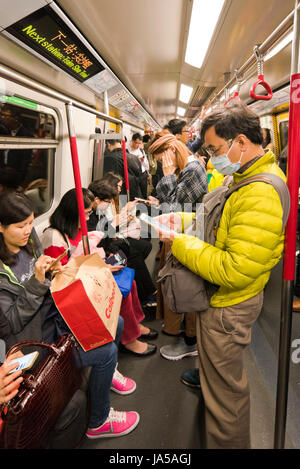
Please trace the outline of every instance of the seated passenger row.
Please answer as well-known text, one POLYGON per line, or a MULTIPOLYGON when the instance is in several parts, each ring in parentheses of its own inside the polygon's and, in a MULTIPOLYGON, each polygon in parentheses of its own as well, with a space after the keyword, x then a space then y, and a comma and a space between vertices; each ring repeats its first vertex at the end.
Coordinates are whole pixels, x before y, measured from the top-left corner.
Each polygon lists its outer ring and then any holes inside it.
MULTIPOLYGON (((34 208, 29 200, 24 194, 8 191, 1 194, 0 203, 0 338, 4 340, 8 349, 18 342, 25 340, 36 340, 52 343, 62 334, 70 331, 57 310, 50 293, 50 272, 53 276, 61 267, 51 268, 51 264, 58 254, 62 246, 70 246, 71 252, 75 250, 80 238, 80 228, 75 190, 70 190, 63 198, 50 220, 50 227, 45 232, 43 237, 46 247, 46 255, 33 228, 34 216, 34 208)), ((100 347, 85 352, 79 347, 80 361, 75 353, 77 367, 91 367, 89 386, 91 409, 89 423, 86 435, 90 438, 106 437, 112 435, 117 436, 129 433, 137 426, 140 418, 138 412, 118 412, 110 407, 110 389, 123 395, 135 391, 136 385, 134 381, 121 375, 117 368, 118 356, 118 345, 121 337, 125 347, 134 349, 132 343, 138 343, 139 351, 134 351, 141 355, 155 352, 156 346, 136 340, 141 336, 154 338, 158 334, 140 323, 144 316, 138 297, 134 280, 130 294, 122 303, 122 314, 119 318, 115 340, 100 347)), ((12 386, 18 387, 22 379, 17 372, 8 377, 11 367, 8 360, 1 368, 0 379, 0 394, 1 404, 12 398, 12 386)), ((93 194, 85 188, 84 193, 87 219, 92 209, 94 198, 93 194)), ((107 265, 112 271, 117 268, 107 265)), ((69 260, 63 258, 63 263, 69 260)))

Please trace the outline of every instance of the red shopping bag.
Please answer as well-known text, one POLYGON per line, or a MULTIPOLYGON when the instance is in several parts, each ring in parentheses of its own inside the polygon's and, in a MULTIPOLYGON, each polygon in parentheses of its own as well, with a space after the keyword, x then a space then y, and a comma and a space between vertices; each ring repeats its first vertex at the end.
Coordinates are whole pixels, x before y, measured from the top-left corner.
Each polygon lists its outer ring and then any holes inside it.
POLYGON ((57 308, 75 337, 85 351, 98 347, 114 340, 116 332, 122 297, 121 293, 108 267, 97 253, 85 256, 79 256, 71 259, 62 272, 58 273, 51 282, 51 292, 57 308))

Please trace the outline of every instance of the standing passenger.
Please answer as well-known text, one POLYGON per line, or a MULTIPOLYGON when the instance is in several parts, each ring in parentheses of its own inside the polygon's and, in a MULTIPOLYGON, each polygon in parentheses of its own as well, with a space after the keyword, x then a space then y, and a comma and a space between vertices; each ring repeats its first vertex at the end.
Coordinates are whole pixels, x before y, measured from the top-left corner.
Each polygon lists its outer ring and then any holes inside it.
POLYGON ((187 128, 187 124, 186 121, 178 119, 173 119, 169 121, 167 126, 166 127, 177 139, 186 145, 188 144, 189 140, 189 132, 187 128))
MULTIPOLYGON (((106 140, 106 143, 108 151, 104 156, 104 162, 103 173, 105 174, 110 171, 115 173, 121 176, 124 182, 125 175, 124 174, 124 168, 123 153, 121 145, 121 140, 116 140, 110 139, 112 140, 106 140)), ((121 194, 126 194, 126 188, 124 183, 121 189, 121 194)))
MULTIPOLYGON (((215 246, 209 244, 197 238, 181 234, 173 236, 172 253, 181 263, 206 280, 220 287, 210 300, 210 309, 197 314, 197 329, 200 381, 205 404, 206 444, 208 448, 225 448, 237 449, 250 448, 250 396, 248 383, 243 363, 243 351, 250 342, 252 327, 259 315, 263 304, 263 290, 270 277, 271 269, 279 262, 283 249, 284 237, 282 222, 283 211, 279 196, 272 185, 261 182, 254 182, 239 189, 230 196, 225 205, 217 232, 215 246)), ((271 173, 279 176, 285 181, 285 176, 275 162, 275 155, 270 151, 265 153, 262 146, 263 138, 258 116, 241 104, 235 104, 209 114, 204 120, 201 131, 201 136, 217 170, 227 175, 233 175, 235 184, 249 177, 261 173, 271 173)), ((169 226, 188 221, 187 215, 173 214, 159 218, 165 224, 169 217, 169 226)), ((170 239, 170 235, 161 234, 161 239, 170 239)))
POLYGON ((262 129, 263 135, 263 140, 262 147, 267 150, 271 150, 273 153, 274 149, 274 146, 271 139, 271 132, 269 128, 264 128, 262 129))
POLYGON ((129 145, 128 150, 130 154, 136 156, 139 161, 141 166, 140 186, 141 190, 143 199, 147 199, 148 176, 149 174, 149 163, 147 157, 145 153, 141 148, 143 144, 142 137, 139 133, 135 133, 132 137, 132 139, 129 145))
MULTIPOLYGON (((201 202, 203 196, 207 191, 207 179, 206 172, 202 164, 191 155, 187 147, 172 134, 159 132, 154 138, 149 150, 155 158, 161 161, 164 175, 156 186, 158 201, 170 211, 179 210, 184 210, 184 205, 189 203, 189 210, 195 209, 196 203, 201 202)), ((184 337, 178 337, 176 344, 163 346, 160 350, 161 355, 168 360, 178 360, 188 356, 197 356, 195 320, 195 312, 184 314, 185 325, 184 332, 184 337)), ((162 294, 160 285, 158 285, 158 298, 157 317, 164 317, 164 332, 170 335, 179 335, 183 316, 176 313, 170 310, 165 302, 162 294)), ((160 261, 160 269, 164 265, 166 257, 170 249, 170 243, 166 242, 163 246, 160 261)))

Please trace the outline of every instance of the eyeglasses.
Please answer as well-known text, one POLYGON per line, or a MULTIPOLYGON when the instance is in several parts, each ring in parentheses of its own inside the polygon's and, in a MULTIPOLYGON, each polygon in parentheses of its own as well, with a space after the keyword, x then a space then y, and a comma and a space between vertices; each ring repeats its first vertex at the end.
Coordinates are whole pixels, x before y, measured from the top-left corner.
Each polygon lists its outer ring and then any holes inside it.
POLYGON ((233 139, 228 139, 230 140, 227 140, 223 143, 215 147, 213 145, 203 146, 203 150, 211 157, 219 156, 216 154, 219 154, 218 153, 225 143, 230 147, 232 145, 233 139))

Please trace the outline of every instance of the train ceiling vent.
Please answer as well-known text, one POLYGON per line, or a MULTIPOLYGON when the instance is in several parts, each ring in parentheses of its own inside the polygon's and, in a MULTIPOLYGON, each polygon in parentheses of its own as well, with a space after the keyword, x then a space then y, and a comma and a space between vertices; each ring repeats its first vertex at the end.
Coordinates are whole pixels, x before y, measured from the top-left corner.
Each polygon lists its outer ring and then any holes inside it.
POLYGON ((211 95, 216 88, 214 87, 209 87, 201 85, 200 84, 197 88, 195 93, 190 103, 186 114, 185 117, 189 118, 193 118, 196 114, 199 111, 206 101, 211 95))

